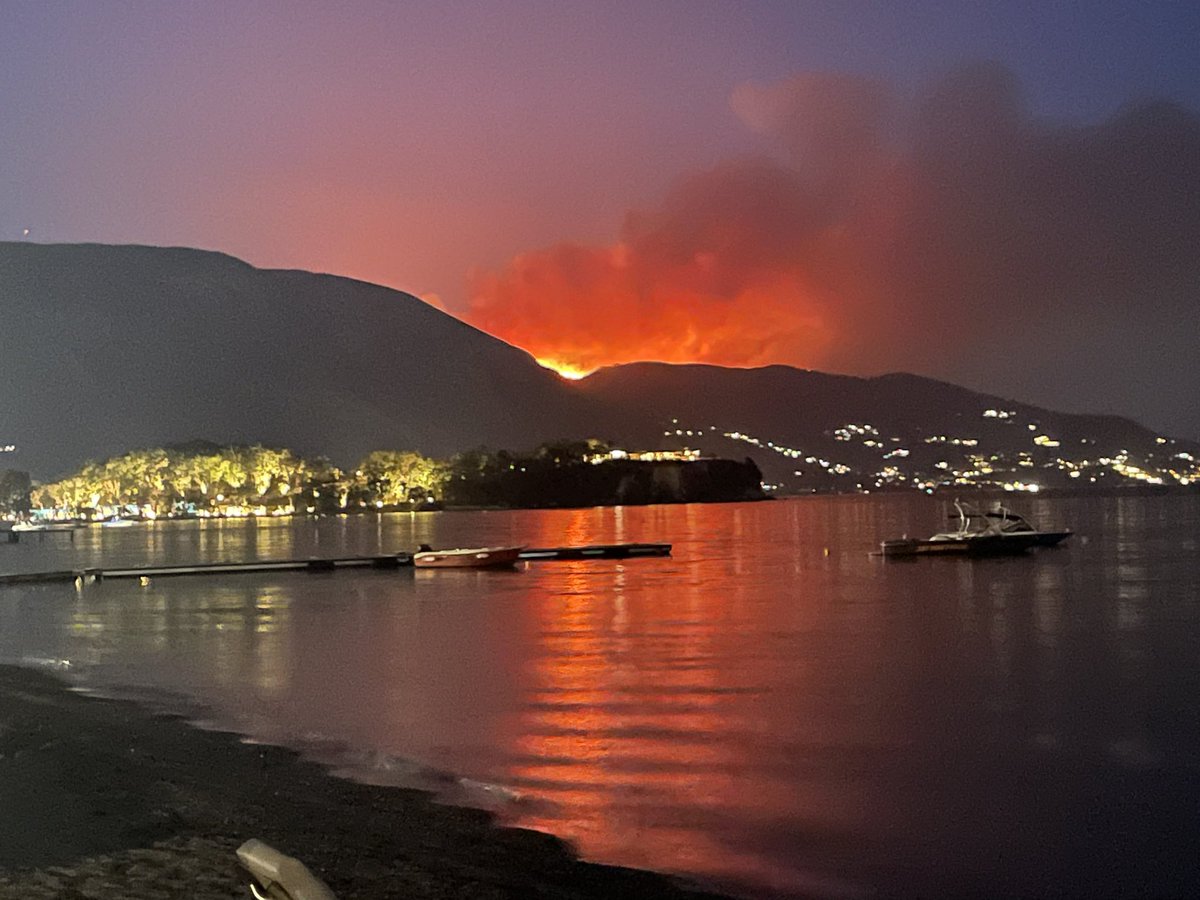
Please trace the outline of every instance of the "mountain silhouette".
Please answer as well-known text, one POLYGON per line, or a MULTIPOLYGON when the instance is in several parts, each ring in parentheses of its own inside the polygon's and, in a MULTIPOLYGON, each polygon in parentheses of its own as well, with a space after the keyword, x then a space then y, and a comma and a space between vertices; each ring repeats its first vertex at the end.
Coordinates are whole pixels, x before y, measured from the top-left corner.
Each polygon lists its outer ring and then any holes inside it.
POLYGON ((178 248, 0 243, 0 445, 16 444, 17 452, 0 466, 21 466, 49 478, 83 462, 133 448, 202 439, 218 442, 281 445, 350 465, 371 449, 403 447, 441 456, 479 444, 520 448, 601 425, 592 400, 582 404, 563 381, 520 350, 491 337, 405 293, 349 279, 297 271, 261 270, 223 254, 178 248))
MULTIPOLYGON (((910 463, 929 453, 946 455, 945 443, 956 438, 986 441, 987 448, 1019 454, 1037 431, 1090 456, 1124 451, 1159 455, 1195 444, 1171 443, 1125 418, 1061 414, 906 373, 863 378, 772 366, 756 369, 641 363, 605 368, 578 382, 566 382, 530 356, 402 292, 342 277, 297 271, 259 269, 224 254, 184 248, 0 243, 0 446, 17 448, 0 456, 0 468, 24 468, 40 478, 61 477, 84 462, 132 449, 193 441, 284 446, 350 467, 372 449, 411 449, 439 457, 480 445, 524 450, 553 439, 599 437, 633 449, 692 447, 722 456, 752 456, 768 476, 786 487, 800 463, 792 450, 843 460, 864 473, 878 469, 883 450, 911 446, 910 463), (874 447, 869 433, 838 437, 847 424, 869 425, 878 436, 874 447), (1003 420, 984 416, 989 408, 1013 414, 1003 420)), ((956 444, 953 459, 970 455, 956 444)))

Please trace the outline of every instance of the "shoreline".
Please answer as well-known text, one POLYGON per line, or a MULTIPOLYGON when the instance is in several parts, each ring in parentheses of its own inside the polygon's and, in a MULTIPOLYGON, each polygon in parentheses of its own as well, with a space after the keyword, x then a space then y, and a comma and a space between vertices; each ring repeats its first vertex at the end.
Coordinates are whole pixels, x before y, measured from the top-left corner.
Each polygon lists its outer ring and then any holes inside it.
POLYGON ((0 664, 0 783, 4 783, 4 802, 0 806, 0 900, 62 897, 131 898, 187 897, 196 900, 249 897, 248 879, 233 856, 237 845, 255 837, 304 862, 340 899, 487 897, 716 899, 721 896, 658 873, 581 861, 566 843, 546 833, 502 826, 488 812, 436 804, 422 791, 349 782, 281 747, 243 743, 237 734, 199 730, 180 718, 155 713, 132 702, 85 696, 47 672, 0 664))

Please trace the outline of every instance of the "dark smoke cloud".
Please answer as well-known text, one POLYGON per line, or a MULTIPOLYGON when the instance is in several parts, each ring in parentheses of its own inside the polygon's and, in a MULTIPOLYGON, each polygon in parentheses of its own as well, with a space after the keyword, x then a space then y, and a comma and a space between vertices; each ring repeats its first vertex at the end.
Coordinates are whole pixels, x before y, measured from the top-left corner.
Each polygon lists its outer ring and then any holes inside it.
POLYGON ((951 73, 906 105, 878 81, 830 75, 803 75, 770 85, 742 85, 732 95, 733 110, 767 141, 771 159, 732 161, 705 173, 683 178, 656 211, 630 213, 614 247, 561 246, 526 254, 473 284, 471 321, 544 357, 572 362, 581 368, 645 358, 741 365, 779 362, 865 374, 903 368, 1066 408, 1119 411, 1190 434, 1200 433, 1200 415, 1191 399, 1200 387, 1200 358, 1193 335, 1200 284, 1200 118, 1169 103, 1141 103, 1098 125, 1072 126, 1039 120, 1029 112, 1016 77, 999 65, 974 65, 951 73))

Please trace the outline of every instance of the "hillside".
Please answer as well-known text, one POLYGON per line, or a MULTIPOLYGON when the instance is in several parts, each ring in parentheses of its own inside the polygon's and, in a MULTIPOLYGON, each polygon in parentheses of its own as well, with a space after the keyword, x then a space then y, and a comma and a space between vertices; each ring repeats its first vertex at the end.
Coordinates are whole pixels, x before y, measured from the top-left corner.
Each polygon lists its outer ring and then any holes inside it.
POLYGON ((0 445, 15 444, 18 451, 0 458, 0 468, 26 468, 43 477, 58 475, 87 458, 98 458, 127 449, 203 438, 219 442, 261 442, 327 455, 347 465, 371 449, 402 446, 441 456, 478 444, 520 447, 613 424, 524 352, 484 334, 404 293, 348 279, 293 271, 260 270, 225 255, 193 250, 124 246, 0 244, 0 445))
POLYGON ((906 373, 863 378, 773 366, 755 369, 640 363, 599 370, 579 384, 585 393, 607 405, 626 408, 625 422, 640 422, 631 438, 643 446, 670 449, 686 446, 724 457, 752 456, 768 480, 786 491, 834 490, 1013 484, 1042 488, 1092 485, 1178 483, 1196 481, 1200 445, 1157 434, 1125 418, 1059 413, 906 373))
POLYGON ((0 243, 0 452, 0 469, 24 469, 43 479, 128 449, 205 439, 221 443, 261 443, 329 457, 347 467, 373 449, 411 449, 439 457, 480 445, 523 450, 559 438, 599 437, 631 449, 693 449, 733 458, 751 457, 781 490, 848 490, 889 486, 1017 481, 1048 485, 1196 480, 1197 445, 1157 435, 1126 419, 1061 414, 909 374, 859 378, 775 366, 748 370, 699 365, 632 364, 602 370, 577 383, 565 382, 524 353, 400 291, 338 277, 294 271, 261 270, 223 254, 180 248, 0 243))

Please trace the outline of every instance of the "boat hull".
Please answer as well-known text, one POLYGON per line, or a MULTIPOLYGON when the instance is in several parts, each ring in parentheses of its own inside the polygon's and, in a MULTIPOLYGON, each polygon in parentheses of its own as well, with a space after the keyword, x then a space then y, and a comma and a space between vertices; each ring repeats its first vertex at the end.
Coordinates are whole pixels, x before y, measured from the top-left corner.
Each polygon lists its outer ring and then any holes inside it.
POLYGON ((884 541, 881 545, 881 554, 886 557, 949 556, 967 556, 974 557, 1020 555, 1038 544, 1038 537, 1034 535, 1015 535, 985 534, 937 540, 900 539, 884 541))
POLYGON ((994 510, 980 511, 972 505, 956 500, 955 504, 959 526, 956 531, 944 532, 923 540, 906 538, 883 541, 880 548, 880 555, 888 557, 911 557, 929 555, 988 556, 1017 555, 1035 547, 1051 547, 1060 543, 1073 534, 1068 530, 1049 532, 1035 530, 1024 518, 998 504, 994 510))
POLYGON ((1073 532, 1069 531, 1063 531, 1059 532, 1036 532, 1034 546, 1041 547, 1049 547, 1056 546, 1066 539, 1072 536, 1073 532))
POLYGON ((131 527, 136 524, 135 520, 116 517, 103 520, 98 523, 101 527, 110 528, 118 528, 131 527))
POLYGON ((413 563, 416 568, 512 568, 518 560, 523 547, 496 547, 494 548, 477 548, 425 551, 414 554, 413 563))

